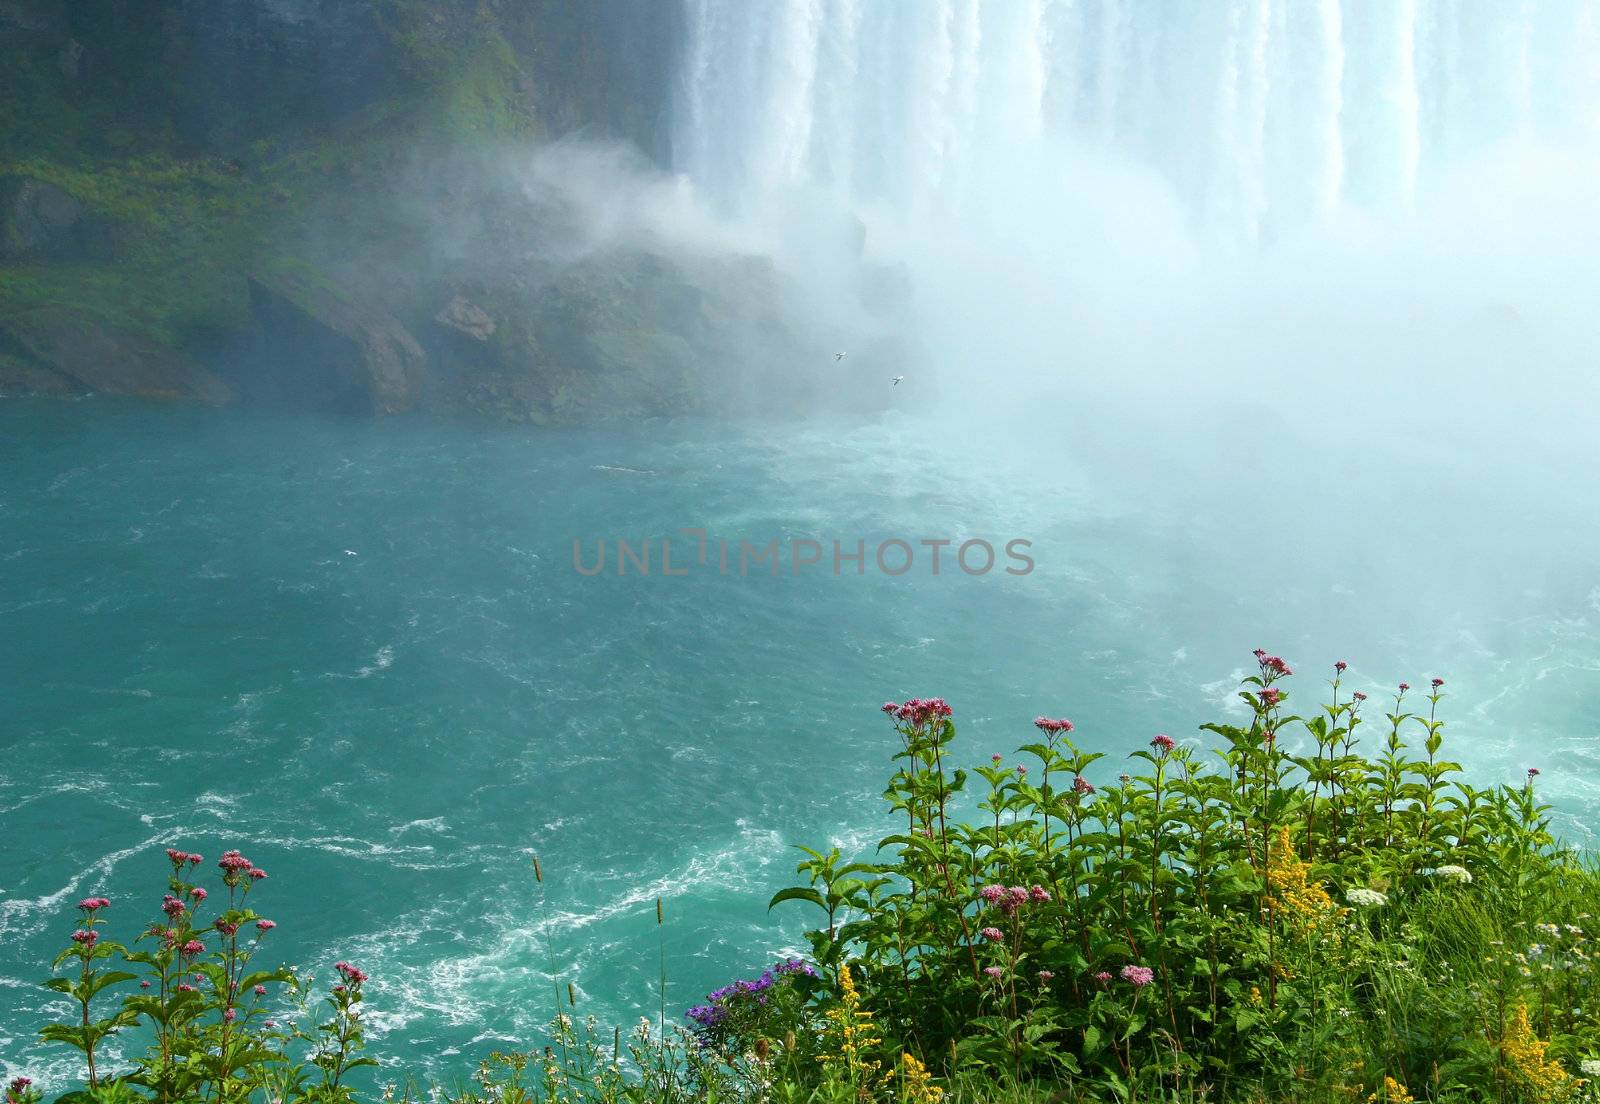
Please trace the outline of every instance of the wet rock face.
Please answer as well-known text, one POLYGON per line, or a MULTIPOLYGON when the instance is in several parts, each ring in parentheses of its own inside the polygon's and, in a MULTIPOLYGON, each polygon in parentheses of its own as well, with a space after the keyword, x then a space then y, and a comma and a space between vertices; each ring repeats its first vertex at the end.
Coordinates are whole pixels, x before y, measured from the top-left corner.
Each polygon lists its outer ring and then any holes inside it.
POLYGON ((66 311, 32 315, 22 321, 12 320, 0 338, 0 343, 16 352, 3 358, 14 367, 6 373, 17 390, 32 393, 98 393, 222 405, 233 401, 234 390, 193 359, 146 336, 122 330, 66 311))
POLYGON ((364 404, 375 414, 401 414, 414 408, 420 395, 427 359, 422 347, 395 317, 376 304, 358 298, 323 279, 280 273, 264 273, 250 277, 251 306, 260 324, 267 352, 300 362, 307 385, 327 391, 333 402, 311 404, 358 407, 364 404))
POLYGON ((99 260, 109 256, 112 249, 109 227, 97 218, 91 217, 80 202, 55 185, 26 176, 0 177, 0 263, 99 260))
POLYGON ((433 318, 435 322, 455 332, 477 341, 486 342, 496 331, 496 323, 485 310, 458 294, 433 318))

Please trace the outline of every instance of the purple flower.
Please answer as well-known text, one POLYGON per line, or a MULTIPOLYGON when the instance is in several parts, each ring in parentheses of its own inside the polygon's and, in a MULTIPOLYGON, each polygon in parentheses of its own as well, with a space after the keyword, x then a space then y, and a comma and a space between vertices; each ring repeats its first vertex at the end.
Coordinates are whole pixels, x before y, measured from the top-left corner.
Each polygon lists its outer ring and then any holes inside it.
POLYGON ((1005 887, 998 885, 986 885, 980 889, 979 896, 985 901, 991 904, 995 904, 1003 898, 1006 892, 1005 887))
POLYGON ((1106 971, 1100 971, 1093 975, 1094 980, 1104 985, 1112 980, 1112 975, 1106 971))
POLYGON ((1153 970, 1147 967, 1132 965, 1125 965, 1120 972, 1121 977, 1136 988, 1141 988, 1151 983, 1154 978, 1153 970))
POLYGON ((983 972, 992 979, 998 980, 1004 976, 1004 970, 998 966, 990 966, 983 969, 983 972))
POLYGON ((1040 885, 1033 885, 1029 890, 1029 895, 1031 900, 1038 903, 1049 902, 1052 898, 1050 892, 1040 885))
POLYGON ((204 946, 202 942, 198 940, 188 940, 180 949, 181 954, 186 957, 194 957, 199 955, 204 952, 204 946))
POLYGON ((993 927, 986 927, 980 930, 980 935, 985 939, 996 942, 1000 941, 1004 939, 1004 933, 1001 929, 993 927))
POLYGON ((1051 734, 1069 732, 1073 731, 1074 727, 1073 723, 1069 720, 1062 718, 1053 719, 1041 716, 1035 719, 1034 725, 1042 731, 1051 734))

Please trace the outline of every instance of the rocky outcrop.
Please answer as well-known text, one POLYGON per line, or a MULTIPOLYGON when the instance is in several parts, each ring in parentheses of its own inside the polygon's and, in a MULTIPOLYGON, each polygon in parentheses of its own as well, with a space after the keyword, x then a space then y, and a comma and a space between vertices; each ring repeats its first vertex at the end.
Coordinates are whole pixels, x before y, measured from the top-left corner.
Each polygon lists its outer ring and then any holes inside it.
POLYGON ((111 252, 110 230, 101 220, 90 215, 79 201, 64 190, 48 182, 21 175, 0 176, 0 263, 51 261, 104 260, 111 252))
POLYGON ((496 323, 484 309, 469 301, 464 296, 456 295, 434 318, 435 322, 448 329, 480 342, 486 342, 496 332, 496 323))
POLYGON ((63 393, 86 392, 194 402, 215 405, 227 404, 235 397, 231 388, 193 359, 149 337, 63 312, 39 312, 8 320, 0 341, 16 353, 7 358, 15 367, 5 374, 17 389, 35 393, 63 393))
POLYGON ((251 304, 266 343, 301 361, 300 371, 309 377, 326 376, 322 382, 341 395, 364 395, 374 413, 397 414, 414 409, 420 395, 426 360, 424 350, 398 319, 374 303, 363 301, 312 273, 279 273, 254 274, 249 281, 251 304))

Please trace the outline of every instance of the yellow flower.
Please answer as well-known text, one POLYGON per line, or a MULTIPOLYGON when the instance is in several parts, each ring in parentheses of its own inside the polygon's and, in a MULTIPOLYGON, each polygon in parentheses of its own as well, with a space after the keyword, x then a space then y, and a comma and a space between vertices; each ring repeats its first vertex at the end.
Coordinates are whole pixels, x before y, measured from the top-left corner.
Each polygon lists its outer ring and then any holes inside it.
POLYGON ((1279 828, 1269 850, 1266 871, 1266 881, 1272 893, 1271 901, 1274 908, 1281 910, 1302 933, 1310 931, 1339 916, 1340 912, 1320 882, 1309 880, 1310 867, 1295 855, 1289 830, 1286 826, 1279 828))
POLYGON ((1404 1085, 1386 1074, 1382 1089, 1374 1092, 1367 1097, 1367 1104, 1374 1104, 1379 1101, 1383 1101, 1387 1104, 1414 1104, 1414 1099, 1404 1085))
POLYGON ((839 976, 841 997, 824 1015, 830 1026, 827 1035, 837 1052, 821 1054, 820 1059, 825 1064, 837 1063, 850 1083, 860 1088, 869 1088, 880 1063, 864 1056, 882 1040, 873 1033, 872 1013, 861 1009, 861 1000, 848 966, 841 966, 839 976))
POLYGON ((901 1070, 901 1099, 904 1104, 937 1104, 945 1092, 942 1088, 932 1083, 932 1077, 920 1061, 912 1054, 905 1051, 902 1055, 901 1070))
POLYGON ((1535 1101, 1548 1102, 1561 1099, 1569 1088, 1569 1076, 1559 1064, 1546 1058, 1549 1042, 1539 1040, 1532 1027, 1526 1005, 1519 1004, 1504 1032, 1501 1042, 1501 1050, 1514 1077, 1535 1101))

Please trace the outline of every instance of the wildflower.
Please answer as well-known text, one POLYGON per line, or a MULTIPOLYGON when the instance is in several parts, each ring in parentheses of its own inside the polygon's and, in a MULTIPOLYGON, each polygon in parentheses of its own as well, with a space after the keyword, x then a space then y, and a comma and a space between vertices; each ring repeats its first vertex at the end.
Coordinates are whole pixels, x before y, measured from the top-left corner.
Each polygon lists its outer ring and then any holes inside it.
POLYGON ((1094 980, 1104 985, 1112 980, 1112 975, 1107 971, 1102 970, 1093 975, 1094 980))
POLYGON ((991 904, 997 903, 1005 896, 1006 892, 1005 887, 991 884, 981 888, 978 895, 985 901, 991 904))
POLYGON ((1346 891, 1345 897, 1349 903, 1358 907, 1381 907, 1388 904, 1388 899, 1383 893, 1362 887, 1355 887, 1346 891))
POLYGON ((223 1014, 223 1019, 227 1022, 233 1022, 236 1018, 236 1011, 232 1008, 226 1008, 223 1014))
POLYGON ((996 765, 1001 764, 1003 757, 1001 754, 996 753, 992 755, 992 762, 996 765))
POLYGON ((1516 1079, 1531 1098, 1540 1101, 1549 1101, 1559 1098, 1567 1083, 1568 1076, 1559 1064, 1546 1058, 1549 1042, 1539 1040, 1532 1027, 1526 1005, 1519 1004, 1504 1030, 1501 1041, 1501 1050, 1516 1079))
POLYGON ((1071 721, 1063 718, 1057 719, 1052 719, 1041 716, 1035 719, 1034 723, 1037 728, 1047 733, 1063 733, 1073 731, 1074 726, 1071 721))
POLYGON ((1600 1077, 1600 1060, 1594 1059, 1585 1059, 1580 1061, 1579 1066, 1581 1072, 1590 1077, 1600 1077))
POLYGON ((980 930, 980 935, 985 939, 991 941, 1000 941, 1004 939, 1004 932, 1000 929, 993 927, 986 927, 980 930))
POLYGON ((899 707, 897 703, 892 702, 886 702, 880 707, 880 711, 887 715, 892 715, 896 713, 899 707))
POLYGON ((1159 734, 1150 741, 1150 746, 1155 748, 1163 754, 1169 753, 1175 747, 1175 742, 1170 736, 1163 734, 1159 734))
POLYGON ((1335 663, 1336 672, 1342 674, 1347 669, 1348 665, 1346 661, 1340 660, 1335 663))
POLYGON ((231 937, 237 933, 239 924, 219 921, 214 925, 216 930, 224 936, 231 937))
POLYGON ((348 984, 355 986, 369 979, 369 975, 346 962, 335 963, 335 970, 343 976, 348 984))
POLYGON ((254 881, 258 881, 268 876, 264 870, 256 867, 251 867, 246 872, 248 877, 254 881))
POLYGON ((1291 916, 1303 931, 1334 917, 1336 911, 1332 900, 1320 882, 1309 881, 1310 867, 1296 857, 1288 827, 1280 827, 1270 847, 1265 879, 1273 893, 1273 903, 1291 916))
POLYGON ((276 928, 276 922, 269 919, 263 919, 256 922, 256 926, 258 930, 264 933, 276 928))
POLYGON ((1018 909, 1030 899, 1030 891, 1020 886, 1013 886, 1006 889, 1004 898, 1000 903, 1001 910, 1008 916, 1015 914, 1018 909))
POLYGON ((1046 970, 1040 970, 1037 975, 1041 983, 1047 983, 1053 979, 1055 975, 1052 971, 1046 970))
POLYGON ((174 896, 168 894, 163 900, 161 908, 169 917, 175 919, 181 915, 185 910, 185 906, 181 900, 174 896))
POLYGON ((151 983, 147 980, 142 980, 140 983, 140 989, 147 989, 151 987, 151 983))
POLYGON ((197 866, 203 861, 203 857, 196 853, 190 853, 187 857, 188 864, 192 866, 197 866))
POLYGON ((1029 890, 1029 896, 1031 900, 1038 903, 1049 902, 1052 898, 1048 890, 1039 885, 1033 885, 1029 890))
POLYGON ((197 990, 193 985, 186 983, 180 983, 177 987, 178 992, 196 992, 197 990))
POLYGON ((796 958, 778 964, 775 968, 775 972, 780 975, 796 975, 810 977, 817 977, 816 972, 814 968, 803 960, 796 958))
POLYGON ((1075 776, 1073 784, 1073 789, 1077 794, 1086 796, 1095 793, 1095 787, 1081 776, 1075 776))
POLYGON ((180 868, 188 861, 188 854, 173 848, 166 849, 166 857, 173 863, 176 868, 180 868))
POLYGON ((1002 978, 1004 974, 1004 970, 998 966, 991 966, 984 968, 983 973, 992 979, 998 980, 1002 978))
POLYGON ((1538 777, 1541 773, 1538 768, 1529 768, 1527 771, 1527 777, 1530 779, 1538 777))
POLYGON ((1363 702, 1367 699, 1367 695, 1359 691, 1353 692, 1353 697, 1356 702, 1363 702))
POLYGON ((91 914, 110 905, 110 901, 103 897, 91 897, 83 900, 78 903, 77 908, 87 913, 91 914))
POLYGON ((861 1000, 847 964, 839 969, 840 998, 823 1014, 829 1025, 827 1037, 835 1052, 826 1052, 820 1056, 824 1063, 840 1062, 843 1066, 846 1076, 862 1090, 878 1068, 878 1063, 863 1056, 882 1041, 874 1034, 871 1013, 861 1007, 861 1000))
POLYGON ((1019 777, 1025 777, 1029 771, 1025 765, 1018 765, 1016 768, 1016 772, 1019 777))
POLYGON ((1410 687, 1408 683, 1402 682, 1398 684, 1398 689, 1401 694, 1409 691, 1410 687))
POLYGON ((1374 1104, 1380 1100, 1390 1104, 1414 1104, 1414 1099, 1404 1085, 1386 1074, 1382 1090, 1374 1092, 1367 1097, 1367 1104, 1374 1104))
POLYGON ((1436 876, 1451 881, 1463 884, 1470 884, 1473 879, 1472 874, 1463 866, 1452 864, 1438 867, 1432 873, 1436 876))
POLYGON ((205 901, 208 895, 206 889, 199 887, 194 887, 189 892, 190 897, 198 903, 205 901))
POLYGON ((262 997, 267 994, 266 986, 257 984, 253 989, 254 996, 262 997))
POLYGON ((1137 988, 1141 988, 1151 983, 1155 977, 1152 968, 1133 965, 1125 965, 1120 972, 1121 978, 1137 988))
POLYGON ((933 1084, 931 1075, 917 1058, 908 1052, 903 1052, 901 1063, 902 1092, 901 1099, 905 1104, 937 1104, 943 1095, 944 1089, 933 1084))
POLYGON ((73 932, 71 937, 73 941, 87 948, 93 948, 99 938, 99 933, 91 929, 81 929, 73 932))
POLYGON ((1131 775, 1125 773, 1119 775, 1119 782, 1124 785, 1131 783, 1131 775))
POLYGON ((180 949, 181 954, 186 957, 194 957, 203 953, 205 948, 202 942, 198 940, 188 940, 180 949))
POLYGON ((1438 689, 1444 685, 1444 680, 1441 678, 1436 677, 1431 680, 1431 684, 1434 689, 1438 689))
POLYGON ((1283 693, 1275 688, 1271 687, 1266 687, 1261 690, 1259 696, 1263 705, 1270 707, 1275 706, 1281 702, 1283 698, 1283 693))

